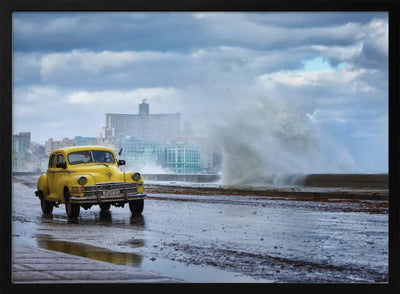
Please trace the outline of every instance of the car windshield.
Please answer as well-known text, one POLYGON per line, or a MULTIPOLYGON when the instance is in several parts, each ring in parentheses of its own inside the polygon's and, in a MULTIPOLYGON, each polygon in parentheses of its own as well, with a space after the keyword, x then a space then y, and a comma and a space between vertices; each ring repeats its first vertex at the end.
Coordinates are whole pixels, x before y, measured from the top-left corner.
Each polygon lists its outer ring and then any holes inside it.
POLYGON ((88 163, 96 162, 103 163, 114 163, 115 161, 114 157, 112 153, 108 151, 98 150, 84 150, 86 151, 81 151, 70 153, 68 156, 68 160, 71 165, 77 164, 88 163))

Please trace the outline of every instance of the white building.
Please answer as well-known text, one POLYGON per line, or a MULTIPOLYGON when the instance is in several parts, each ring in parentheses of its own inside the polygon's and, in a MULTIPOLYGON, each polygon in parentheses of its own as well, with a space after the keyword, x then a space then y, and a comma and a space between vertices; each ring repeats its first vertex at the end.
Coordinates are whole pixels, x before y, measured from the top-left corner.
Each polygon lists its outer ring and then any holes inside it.
POLYGON ((133 136, 139 139, 150 140, 154 140, 162 142, 170 140, 174 140, 178 138, 180 134, 180 113, 170 114, 149 114, 149 104, 144 101, 139 106, 139 114, 124 114, 106 113, 106 125, 102 132, 105 138, 112 136, 117 137, 133 136))

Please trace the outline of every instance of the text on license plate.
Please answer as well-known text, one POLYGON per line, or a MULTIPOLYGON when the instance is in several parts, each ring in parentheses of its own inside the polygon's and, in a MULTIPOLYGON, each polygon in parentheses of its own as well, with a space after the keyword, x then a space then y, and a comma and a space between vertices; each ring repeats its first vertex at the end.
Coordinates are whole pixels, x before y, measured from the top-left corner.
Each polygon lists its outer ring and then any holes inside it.
POLYGON ((103 196, 115 196, 120 195, 120 190, 116 189, 112 189, 110 190, 103 190, 103 196))

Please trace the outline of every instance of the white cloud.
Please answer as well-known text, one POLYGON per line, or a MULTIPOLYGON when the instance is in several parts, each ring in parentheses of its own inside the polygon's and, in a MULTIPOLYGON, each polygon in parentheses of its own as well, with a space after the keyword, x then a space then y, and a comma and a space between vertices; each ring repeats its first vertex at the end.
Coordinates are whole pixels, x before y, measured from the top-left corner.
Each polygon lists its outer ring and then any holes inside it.
POLYGON ((366 27, 366 34, 368 34, 368 39, 372 41, 381 54, 387 56, 388 54, 388 22, 382 19, 373 19, 366 27))
POLYGON ((36 118, 34 117, 45 119, 49 114, 55 106, 59 105, 60 101, 62 102, 64 95, 63 91, 52 86, 32 85, 34 86, 28 86, 16 87, 13 91, 13 111, 14 121, 18 123, 20 121, 28 121, 36 118))
POLYGON ((172 54, 168 53, 154 52, 136 52, 132 51, 116 52, 109 51, 93 52, 73 50, 72 52, 62 53, 52 53, 44 56, 41 61, 41 76, 46 80, 55 74, 59 76, 63 72, 69 74, 73 72, 79 73, 81 71, 91 74, 100 74, 105 71, 118 71, 138 62, 155 62, 164 59, 172 58, 172 54))
MULTIPOLYGON (((80 92, 76 92, 78 93, 74 93, 68 96, 68 100, 66 101, 70 104, 91 104, 98 100, 99 94, 100 93, 100 95, 101 98, 103 98, 103 95, 101 95, 102 94, 106 94, 107 93, 96 92, 97 93, 80 92), (97 100, 96 98, 97 95, 97 100)), ((110 97, 109 94, 108 97, 110 97)))
POLYGON ((92 92, 82 91, 72 93, 66 97, 66 103, 71 104, 96 104, 97 109, 101 105, 105 111, 109 105, 113 106, 113 109, 117 108, 124 109, 124 105, 136 105, 142 102, 143 98, 150 102, 157 100, 157 102, 163 102, 159 99, 166 100, 172 99, 178 95, 178 91, 172 88, 142 88, 129 91, 96 91, 92 92))
POLYGON ((19 104, 15 103, 14 105, 13 103, 13 113, 14 119, 23 119, 27 117, 29 117, 33 114, 34 115, 38 115, 39 113, 38 109, 34 106, 30 105, 28 106, 23 104, 19 104))
POLYGON ((311 45, 310 48, 319 52, 324 56, 329 59, 333 59, 342 61, 350 61, 355 58, 361 55, 362 53, 363 47, 363 43, 359 41, 353 44, 346 46, 335 46, 315 45, 311 45))
POLYGON ((373 91, 374 89, 360 78, 366 75, 372 75, 376 72, 375 70, 359 69, 355 69, 349 66, 345 66, 339 69, 328 69, 309 71, 281 71, 263 75, 258 78, 267 88, 278 86, 281 86, 294 88, 307 87, 322 87, 330 89, 338 87, 337 89, 341 92, 345 92, 352 93, 373 91))
MULTIPOLYGON (((313 43, 316 45, 332 45, 332 42, 356 42, 365 36, 365 30, 362 24, 354 22, 349 22, 342 24, 333 24, 329 26, 321 26, 310 24, 304 27, 285 27, 284 23, 278 22, 262 23, 259 16, 253 18, 251 14, 231 13, 200 13, 193 16, 204 24, 209 28, 209 34, 226 41, 233 40, 253 45, 263 45, 272 48, 277 46, 281 49, 313 43)), ((290 13, 284 16, 290 18, 290 13)))

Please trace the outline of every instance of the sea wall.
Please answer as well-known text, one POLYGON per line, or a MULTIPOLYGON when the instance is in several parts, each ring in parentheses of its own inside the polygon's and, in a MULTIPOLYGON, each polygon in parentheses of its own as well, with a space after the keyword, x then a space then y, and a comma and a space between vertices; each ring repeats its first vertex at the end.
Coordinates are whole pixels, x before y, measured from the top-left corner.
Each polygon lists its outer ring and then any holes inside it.
MULTIPOLYGON (((305 176, 301 184, 306 187, 340 187, 355 188, 378 189, 389 189, 389 178, 388 174, 310 174, 305 176)), ((143 174, 144 180, 159 181, 167 181, 169 182, 174 181, 183 182, 206 183, 211 183, 220 180, 220 176, 216 174, 143 174)), ((40 175, 40 173, 30 172, 13 172, 13 175, 19 176, 28 175, 40 175)))
POLYGON ((305 177, 303 184, 304 186, 313 187, 338 187, 361 188, 388 189, 389 183, 388 174, 310 174, 305 177))

